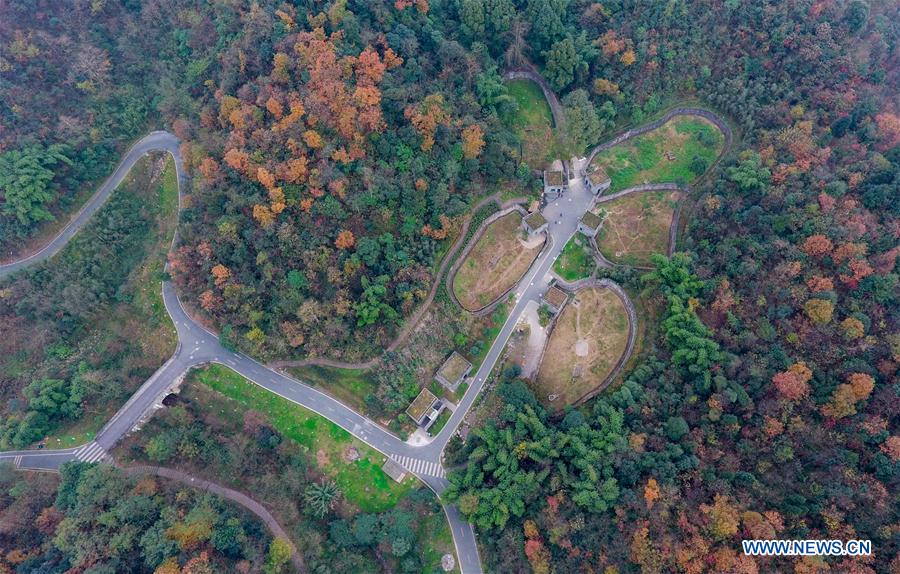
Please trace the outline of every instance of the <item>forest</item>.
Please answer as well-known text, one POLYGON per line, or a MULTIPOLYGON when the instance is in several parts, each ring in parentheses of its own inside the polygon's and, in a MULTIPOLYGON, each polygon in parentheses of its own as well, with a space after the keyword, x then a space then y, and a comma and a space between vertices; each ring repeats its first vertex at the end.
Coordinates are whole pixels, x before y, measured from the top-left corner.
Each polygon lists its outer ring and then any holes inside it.
MULTIPOLYGON (((678 254, 648 274, 616 268, 607 272, 652 309, 639 356, 612 389, 556 418, 547 414, 509 367, 497 374, 500 416, 446 453, 458 465, 446 494, 477 527, 487 572, 889 572, 900 568, 897 536, 900 483, 900 290, 897 261, 900 251, 900 67, 896 0, 687 1, 584 0, 202 1, 14 0, 0 6, 0 254, 19 252, 55 231, 133 142, 151 129, 169 129, 179 136, 193 179, 179 222, 180 241, 168 264, 184 301, 220 333, 224 343, 262 359, 324 357, 354 361, 378 356, 428 294, 441 258, 473 204, 500 189, 528 195, 537 187, 536 166, 521 162, 521 137, 502 118, 516 105, 501 78, 504 70, 533 64, 557 92, 566 111, 566 147, 573 155, 683 103, 712 109, 730 122, 736 145, 691 194, 683 212, 678 254), (739 553, 741 538, 871 538, 875 553, 867 558, 750 558, 739 553)), ((3 441, 17 446, 39 438, 55 419, 22 430, 19 421, 53 399, 53 418, 68 418, 81 404, 76 366, 54 358, 29 381, 18 364, 3 370, 3 441)), ((71 344, 108 306, 123 278, 100 271, 75 301, 89 301, 95 310, 71 307, 56 287, 23 292, 0 283, 0 309, 37 318, 71 344)), ((358 538, 362 526, 339 518, 329 524, 329 542, 371 561, 377 536, 358 538)), ((78 552, 45 539, 35 521, 15 547, 32 557, 35 547, 76 565, 78 552)), ((35 516, 51 503, 53 486, 34 484, 31 504, 35 516)), ((28 277, 36 285, 53 285, 45 268, 28 277)), ((379 397, 398 382, 378 377, 379 397)), ((15 334, 23 328, 8 317, 2 325, 15 334)), ((6 477, 4 492, 25 492, 6 477)), ((155 494, 153 511, 160 514, 164 496, 155 494)), ((81 269, 56 270, 78 280, 81 269)), ((133 238, 110 236, 125 248, 133 238)))
POLYGON ((209 574, 226 571, 246 573, 263 568, 273 574, 282 570, 286 561, 283 551, 256 518, 215 496, 160 480, 152 476, 128 477, 114 467, 76 463, 64 467, 60 477, 44 474, 26 475, 0 465, 0 543, 4 551, 0 566, 1 572, 58 573, 78 571, 106 574, 147 571, 162 574, 209 574))

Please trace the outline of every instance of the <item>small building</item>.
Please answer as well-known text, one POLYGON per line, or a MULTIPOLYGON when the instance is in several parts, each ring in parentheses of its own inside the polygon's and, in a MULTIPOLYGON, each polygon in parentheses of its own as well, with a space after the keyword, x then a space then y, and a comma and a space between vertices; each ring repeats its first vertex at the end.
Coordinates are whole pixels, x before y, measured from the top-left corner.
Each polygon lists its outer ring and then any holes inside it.
POLYGON ((472 369, 472 364, 461 355, 454 351, 438 370, 434 377, 439 383, 454 393, 460 384, 472 369))
POLYGON ((441 400, 436 397, 430 390, 424 388, 409 406, 405 412, 415 421, 417 425, 426 429, 433 423, 444 406, 441 400))
POLYGON ((388 458, 382 467, 382 470, 390 477, 398 483, 402 483, 406 476, 407 470, 391 458, 388 458))
POLYGON ((542 296, 542 300, 545 305, 550 308, 553 313, 559 313, 565 305, 568 299, 568 294, 553 284, 542 296))
POLYGON ((603 218, 587 210, 579 220, 578 231, 584 235, 592 238, 596 236, 602 226, 603 218))
POLYGON ((540 212, 541 211, 535 211, 524 218, 523 217, 522 225, 530 237, 531 236, 546 230, 548 226, 548 222, 540 212))
POLYGON ((558 196, 565 192, 568 188, 568 181, 563 170, 545 170, 543 174, 544 194, 553 194, 558 196))
POLYGON ((592 164, 585 169, 583 173, 585 186, 595 195, 599 195, 609 187, 612 181, 603 168, 592 164))

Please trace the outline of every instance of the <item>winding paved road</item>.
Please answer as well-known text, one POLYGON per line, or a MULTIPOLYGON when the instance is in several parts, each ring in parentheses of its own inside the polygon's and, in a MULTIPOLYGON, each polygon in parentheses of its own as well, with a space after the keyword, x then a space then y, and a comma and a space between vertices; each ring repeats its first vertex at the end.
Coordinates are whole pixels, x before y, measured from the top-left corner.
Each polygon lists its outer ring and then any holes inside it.
POLYGON ((105 202, 122 181, 136 162, 145 154, 155 151, 169 152, 174 158, 179 185, 179 193, 183 190, 186 179, 181 155, 179 149, 179 140, 173 135, 164 131, 154 131, 135 143, 127 152, 113 173, 98 189, 82 208, 73 215, 67 225, 45 246, 35 253, 7 264, 0 265, 0 279, 14 272, 50 258, 61 250, 76 233, 89 221, 92 216, 105 202))
MULTIPOLYGON (((371 420, 324 393, 272 369, 243 354, 228 351, 219 344, 217 336, 195 322, 184 310, 170 282, 161 284, 164 303, 177 331, 179 341, 174 355, 143 384, 88 444, 75 448, 56 450, 29 450, 0 452, 0 461, 11 461, 20 469, 56 471, 63 463, 75 460, 90 462, 110 461, 108 451, 124 436, 140 425, 161 405, 161 401, 182 379, 190 369, 204 364, 215 363, 225 365, 265 389, 328 418, 367 444, 399 463, 440 495, 448 485, 441 459, 443 450, 473 404, 499 359, 523 311, 531 301, 539 302, 553 278, 551 268, 567 242, 576 233, 580 216, 592 206, 592 196, 579 177, 569 181, 569 192, 541 211, 549 223, 547 244, 513 292, 513 308, 473 378, 469 388, 443 429, 430 443, 419 445, 409 444, 371 420)), ((138 159, 150 151, 167 151, 175 157, 180 195, 184 190, 185 180, 177 137, 165 132, 153 132, 132 147, 114 173, 61 233, 39 252, 22 260, 0 267, 0 278, 50 257, 58 252, 104 202, 138 159)), ((482 569, 473 527, 464 520, 455 506, 445 504, 444 509, 451 527, 462 574, 480 574, 482 569)), ((573 160, 576 175, 588 163, 588 159, 573 160)))

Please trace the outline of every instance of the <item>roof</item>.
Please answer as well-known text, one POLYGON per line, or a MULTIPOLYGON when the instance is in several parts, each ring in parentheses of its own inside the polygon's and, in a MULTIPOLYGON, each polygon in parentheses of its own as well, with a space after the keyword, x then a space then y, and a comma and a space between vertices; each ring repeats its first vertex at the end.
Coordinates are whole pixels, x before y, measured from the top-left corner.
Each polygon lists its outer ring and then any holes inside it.
POLYGON ((583 225, 592 230, 597 230, 601 225, 603 221, 599 216, 589 211, 588 211, 581 217, 580 221, 583 225))
POLYGON ((402 482, 406 475, 406 469, 393 460, 388 458, 382 467, 383 472, 399 483, 402 482))
POLYGON ((406 410, 406 413, 418 423, 429 411, 437 397, 426 388, 423 388, 417 397, 413 401, 406 410))
POLYGON ((542 296, 543 300, 555 308, 560 309, 564 304, 568 298, 567 294, 556 286, 551 286, 549 290, 542 296))
POLYGON ((588 173, 588 178, 591 183, 595 185, 601 184, 610 180, 610 178, 602 167, 593 165, 588 173))
POLYGON ((534 230, 539 228, 547 223, 547 221, 544 217, 539 211, 536 211, 524 218, 524 221, 528 227, 534 230))
POLYGON ((563 172, 554 170, 555 171, 544 171, 544 179, 545 185, 554 186, 560 186, 564 184, 565 178, 563 172))
POLYGON ((452 384, 465 375, 468 370, 472 367, 471 363, 464 358, 458 353, 454 351, 439 369, 437 375, 444 378, 448 383, 452 384))

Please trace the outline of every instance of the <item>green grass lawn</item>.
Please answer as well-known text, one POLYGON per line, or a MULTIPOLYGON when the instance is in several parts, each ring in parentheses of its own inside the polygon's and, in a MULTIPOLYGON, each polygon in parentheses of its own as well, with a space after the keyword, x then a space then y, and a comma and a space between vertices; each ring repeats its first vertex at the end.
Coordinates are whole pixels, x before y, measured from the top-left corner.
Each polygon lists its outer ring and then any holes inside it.
POLYGON ((376 392, 378 386, 372 375, 371 371, 365 370, 338 368, 322 366, 306 366, 290 368, 291 374, 300 380, 323 391, 359 411, 365 412, 365 397, 376 392))
POLYGON ((587 238, 579 234, 575 234, 567 243, 560 255, 554 263, 554 271, 564 279, 568 281, 573 281, 584 278, 589 277, 594 270, 595 266, 587 238))
POLYGON ((428 432, 431 436, 435 436, 441 431, 448 421, 452 413, 449 409, 444 409, 438 417, 434 424, 430 427, 428 432))
POLYGON ((559 157, 570 157, 571 151, 564 135, 554 128, 551 110, 539 86, 528 79, 518 79, 505 82, 509 95, 517 102, 517 110, 503 114, 502 121, 519 136, 521 143, 521 161, 535 169, 543 169, 551 161, 559 157))
POLYGON ((525 79, 507 80, 506 85, 509 94, 516 102, 519 108, 513 113, 508 114, 503 119, 509 125, 516 128, 538 127, 543 125, 552 126, 552 113, 540 87, 530 80, 525 79))
POLYGON ((280 397, 252 383, 233 371, 221 365, 212 365, 191 373, 193 378, 249 409, 264 413, 272 426, 286 437, 309 449, 311 458, 321 471, 335 480, 345 498, 365 512, 381 512, 394 506, 406 492, 413 488, 414 480, 408 480, 401 484, 396 483, 380 469, 385 456, 355 438, 346 430, 305 408, 280 397), (362 455, 355 462, 347 463, 342 458, 342 453, 352 445, 362 455))
POLYGON ((604 168, 612 180, 608 193, 612 193, 647 182, 688 184, 700 176, 691 166, 697 156, 705 165, 710 167, 722 150, 724 143, 724 136, 713 124, 700 118, 679 116, 658 128, 598 154, 593 163, 604 168), (667 152, 675 157, 671 160, 666 157, 667 152))

